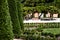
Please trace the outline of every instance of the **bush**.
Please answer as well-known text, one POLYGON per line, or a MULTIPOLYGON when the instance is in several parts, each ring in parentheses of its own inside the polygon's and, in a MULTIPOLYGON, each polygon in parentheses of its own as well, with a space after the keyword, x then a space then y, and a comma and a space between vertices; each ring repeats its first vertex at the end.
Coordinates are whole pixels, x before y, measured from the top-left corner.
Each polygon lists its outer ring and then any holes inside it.
POLYGON ((22 10, 23 12, 21 2, 20 1, 22 0, 17 0, 17 4, 18 14, 19 21, 21 29, 24 30, 23 19, 23 13, 22 10), (19 8, 20 8, 20 9, 19 10, 19 8))
POLYGON ((60 28, 60 23, 43 23, 39 25, 39 27, 44 28, 60 28))
POLYGON ((37 32, 36 30, 24 30, 24 32, 22 36, 27 40, 53 40, 57 38, 54 38, 55 35, 51 33, 37 32))
POLYGON ((20 33, 21 28, 18 15, 17 2, 16 0, 8 0, 9 8, 9 10, 11 17, 13 28, 13 32, 15 37, 18 38, 20 37, 21 31, 20 33))
POLYGON ((42 30, 43 28, 42 27, 38 27, 36 30, 39 32, 40 32, 44 31, 42 30))
POLYGON ((60 28, 60 23, 41 23, 39 24, 35 23, 37 24, 31 23, 32 24, 27 23, 29 24, 24 24, 24 27, 35 27, 35 26, 39 28, 60 28))
POLYGON ((12 26, 11 20, 10 16, 8 6, 7 0, 0 0, 0 40, 13 40, 13 34, 12 29, 13 31, 12 26))

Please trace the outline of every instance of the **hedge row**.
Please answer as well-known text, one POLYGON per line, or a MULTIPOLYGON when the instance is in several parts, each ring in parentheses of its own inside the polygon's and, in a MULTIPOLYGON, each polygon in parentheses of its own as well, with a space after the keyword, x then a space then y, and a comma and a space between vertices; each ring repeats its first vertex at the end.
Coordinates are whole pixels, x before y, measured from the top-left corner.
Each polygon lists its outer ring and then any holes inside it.
POLYGON ((39 27, 46 28, 60 28, 60 23, 43 23, 39 25, 39 27))
POLYGON ((60 23, 39 23, 41 24, 37 23, 39 24, 32 23, 31 23, 24 24, 24 27, 37 27, 48 28, 60 28, 60 23))
POLYGON ((22 9, 23 7, 20 1, 22 0, 17 0, 17 4, 18 14, 19 22, 22 30, 23 28, 24 30, 23 21, 23 14, 22 9))
POLYGON ((43 33, 41 35, 41 32, 37 32, 37 30, 26 30, 22 33, 24 34, 20 36, 24 37, 25 40, 55 40, 57 38, 55 37, 54 39, 54 34, 49 33, 51 34, 45 33, 47 34, 43 33))
POLYGON ((13 40, 13 34, 12 29, 13 31, 12 27, 12 24, 10 16, 9 11, 7 0, 0 0, 0 40, 13 40))
POLYGON ((17 1, 15 0, 8 0, 9 7, 9 11, 11 16, 11 18, 13 25, 12 23, 13 27, 13 32, 15 36, 15 37, 19 37, 20 35, 20 28, 21 30, 20 25, 18 15, 17 3, 17 1))
POLYGON ((20 0, 8 0, 9 8, 9 10, 11 18, 13 25, 12 23, 13 27, 13 30, 15 38, 20 38, 21 30, 22 28, 23 30, 23 21, 21 8, 20 4, 20 0))
POLYGON ((21 8, 20 4, 20 0, 0 0, 0 40, 13 40, 13 38, 15 37, 16 38, 20 38, 21 31, 21 27, 23 30, 23 23, 22 12, 21 14, 22 11, 18 8, 21 8), (14 33, 14 37, 13 36, 13 32, 14 33), (12 22, 11 23, 11 21, 12 21, 12 22), (13 27, 12 28, 12 26, 13 26, 13 27))

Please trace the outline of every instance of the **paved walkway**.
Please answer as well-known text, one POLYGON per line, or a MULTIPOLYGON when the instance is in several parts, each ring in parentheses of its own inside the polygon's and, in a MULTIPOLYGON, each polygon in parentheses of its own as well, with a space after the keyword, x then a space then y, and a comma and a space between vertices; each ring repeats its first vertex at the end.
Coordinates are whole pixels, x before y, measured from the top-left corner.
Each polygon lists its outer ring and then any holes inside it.
POLYGON ((31 20, 25 20, 22 22, 27 23, 51 23, 56 22, 60 22, 60 18, 53 18, 56 20, 44 20, 38 19, 40 20, 35 20, 29 19, 31 20))

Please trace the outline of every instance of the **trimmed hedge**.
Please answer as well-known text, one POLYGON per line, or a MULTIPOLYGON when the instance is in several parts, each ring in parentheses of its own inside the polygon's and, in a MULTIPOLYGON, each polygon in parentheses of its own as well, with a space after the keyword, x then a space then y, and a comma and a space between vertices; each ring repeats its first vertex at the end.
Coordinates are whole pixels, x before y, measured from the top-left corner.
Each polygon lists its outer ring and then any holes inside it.
POLYGON ((33 23, 28 23, 23 25, 25 26, 23 27, 35 27, 36 26, 40 28, 40 27, 43 28, 60 28, 60 23, 39 23, 41 24, 33 23))
POLYGON ((39 27, 46 28, 60 28, 60 23, 43 23, 39 25, 39 27))
POLYGON ((12 23, 13 27, 13 31, 15 36, 15 38, 19 38, 21 33, 21 31, 20 33, 21 28, 18 16, 18 12, 17 5, 17 0, 8 0, 9 8, 10 16, 11 14, 11 18, 13 25, 12 23))
POLYGON ((25 40, 55 40, 57 38, 55 37, 54 39, 54 35, 50 33, 49 32, 49 36, 48 33, 45 33, 41 34, 41 32, 37 32, 36 30, 24 30, 24 32, 22 36, 25 40))
POLYGON ((23 16, 22 9, 22 5, 20 1, 22 0, 17 0, 17 4, 18 14, 20 25, 22 30, 23 28, 24 30, 23 21, 23 16))
POLYGON ((13 37, 12 26, 11 20, 9 12, 7 0, 0 0, 0 40, 13 40, 13 37))

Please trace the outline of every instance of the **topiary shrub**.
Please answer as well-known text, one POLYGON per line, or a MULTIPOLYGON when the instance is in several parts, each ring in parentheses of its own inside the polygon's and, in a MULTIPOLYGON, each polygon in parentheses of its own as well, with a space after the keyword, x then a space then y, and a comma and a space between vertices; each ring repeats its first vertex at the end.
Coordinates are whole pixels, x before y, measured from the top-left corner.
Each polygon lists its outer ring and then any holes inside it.
POLYGON ((22 29, 24 29, 23 22, 23 18, 22 7, 21 2, 20 1, 22 0, 17 0, 17 4, 18 16, 21 28, 22 29))
POLYGON ((13 40, 13 37, 12 26, 11 20, 9 12, 7 0, 0 0, 0 40, 13 40))
POLYGON ((13 31, 15 38, 19 38, 21 33, 21 31, 20 33, 21 28, 18 16, 18 12, 17 5, 17 1, 15 0, 8 0, 9 8, 10 16, 11 14, 11 18, 13 25, 12 23, 13 27, 13 31))

